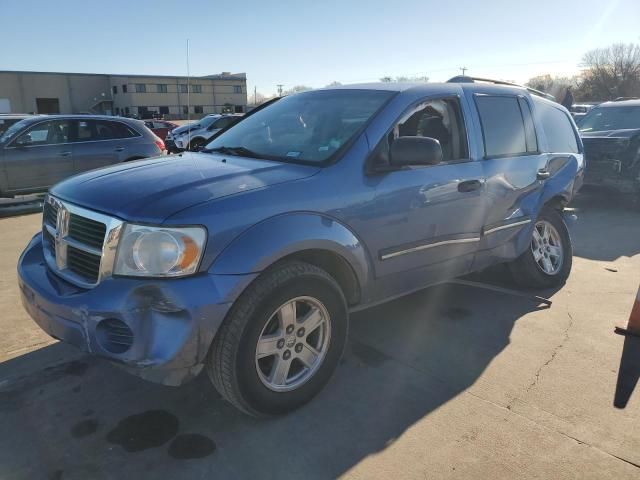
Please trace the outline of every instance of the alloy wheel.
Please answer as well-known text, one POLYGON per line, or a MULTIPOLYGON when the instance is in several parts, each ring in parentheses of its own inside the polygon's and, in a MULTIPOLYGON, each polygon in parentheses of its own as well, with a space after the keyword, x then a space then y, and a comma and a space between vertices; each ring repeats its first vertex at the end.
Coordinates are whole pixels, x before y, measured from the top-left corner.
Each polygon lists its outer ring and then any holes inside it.
POLYGON ((292 299, 283 304, 270 316, 262 330, 256 346, 255 363, 258 375, 263 384, 271 390, 280 392, 294 390, 309 380, 316 372, 322 363, 329 347, 331 331, 330 315, 324 305, 316 298, 305 296, 292 299))
POLYGON ((533 232, 531 244, 531 249, 535 261, 538 267, 547 275, 556 275, 561 269, 563 261, 563 249, 560 235, 554 226, 549 222, 545 220, 540 220, 535 225, 533 232))

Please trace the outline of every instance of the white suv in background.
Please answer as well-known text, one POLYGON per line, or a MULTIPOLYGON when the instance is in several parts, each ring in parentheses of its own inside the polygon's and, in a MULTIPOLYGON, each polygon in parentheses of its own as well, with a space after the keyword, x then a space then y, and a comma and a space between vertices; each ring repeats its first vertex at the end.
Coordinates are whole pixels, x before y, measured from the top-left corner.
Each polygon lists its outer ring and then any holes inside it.
POLYGON ((165 142, 167 150, 171 153, 176 153, 186 150, 197 151, 204 147, 213 136, 222 129, 228 126, 242 116, 242 114, 213 114, 205 116, 197 122, 179 127, 168 133, 165 142))

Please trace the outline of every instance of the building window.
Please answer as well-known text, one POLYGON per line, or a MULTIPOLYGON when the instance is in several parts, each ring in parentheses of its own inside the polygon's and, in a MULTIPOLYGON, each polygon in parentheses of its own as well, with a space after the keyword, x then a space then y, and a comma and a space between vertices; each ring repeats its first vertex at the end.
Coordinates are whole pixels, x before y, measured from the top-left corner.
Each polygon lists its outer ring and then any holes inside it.
POLYGON ((114 95, 118 93, 118 91, 117 86, 113 85, 115 86, 112 86, 112 92, 114 95))
POLYGON ((146 93, 146 84, 135 84, 135 89, 136 93, 146 93))
POLYGON ((182 93, 187 93, 187 85, 185 84, 179 84, 179 92, 182 93))
POLYGON ((165 115, 165 114, 169 114, 169 107, 167 106, 159 106, 159 113, 165 115))
POLYGON ((160 93, 167 93, 167 85, 165 84, 157 84, 157 92, 160 93))
POLYGON ((122 86, 122 91, 123 93, 127 93, 127 86, 128 85, 124 84, 122 86))
POLYGON ((120 114, 120 109, 119 107, 115 107, 115 112, 116 116, 119 116, 120 114))
POLYGON ((125 107, 124 110, 125 111, 125 115, 128 115, 126 116, 130 115, 130 109, 129 107, 125 107))
POLYGON ((240 105, 236 105, 234 108, 235 113, 243 113, 243 106, 240 105))
POLYGON ((242 93, 242 87, 239 85, 234 85, 234 92, 235 94, 239 94, 242 93))
POLYGON ((188 107, 189 106, 183 106, 182 109, 182 111, 184 115, 188 115, 189 112, 188 107))
POLYGON ((191 85, 191 92, 194 93, 202 93, 202 85, 191 85))
POLYGON ((201 114, 203 113, 203 106, 196 105, 195 107, 194 105, 194 113, 201 114))

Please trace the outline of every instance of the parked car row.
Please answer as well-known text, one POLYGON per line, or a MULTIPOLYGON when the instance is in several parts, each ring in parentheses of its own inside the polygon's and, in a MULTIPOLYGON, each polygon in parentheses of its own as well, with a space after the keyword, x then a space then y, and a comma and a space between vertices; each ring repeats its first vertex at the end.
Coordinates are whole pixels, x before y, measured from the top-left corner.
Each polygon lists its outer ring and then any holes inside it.
MULTIPOLYGON (((497 263, 507 263, 521 285, 532 288, 559 288, 566 280, 572 267, 572 246, 563 209, 580 187, 584 170, 583 145, 568 110, 521 87, 479 83, 467 77, 447 83, 410 85, 389 83, 336 87, 290 95, 261 106, 214 135, 203 150, 164 157, 134 165, 113 166, 75 176, 52 187, 45 201, 42 232, 33 238, 19 260, 18 273, 23 304, 30 315, 49 334, 94 355, 105 357, 152 381, 178 386, 205 371, 224 398, 249 415, 270 415, 288 412, 311 400, 331 378, 346 345, 349 313, 497 263)), ((191 135, 216 125, 224 116, 188 127, 191 135)))
POLYGON ((196 122, 179 127, 170 131, 165 140, 166 146, 169 153, 176 153, 187 150, 193 151, 197 151, 204 147, 215 134, 242 118, 242 114, 210 114, 196 122))
POLYGON ((179 127, 179 125, 172 122, 167 121, 163 120, 148 120, 143 122, 147 128, 148 128, 156 135, 164 141, 166 141, 167 135, 173 130, 179 127))
POLYGON ((163 141, 146 127, 143 122, 119 117, 84 115, 34 115, 25 117, 14 123, 0 135, 0 196, 5 196, 44 191, 56 183, 72 175, 89 170, 114 164, 161 155, 165 147, 163 141))

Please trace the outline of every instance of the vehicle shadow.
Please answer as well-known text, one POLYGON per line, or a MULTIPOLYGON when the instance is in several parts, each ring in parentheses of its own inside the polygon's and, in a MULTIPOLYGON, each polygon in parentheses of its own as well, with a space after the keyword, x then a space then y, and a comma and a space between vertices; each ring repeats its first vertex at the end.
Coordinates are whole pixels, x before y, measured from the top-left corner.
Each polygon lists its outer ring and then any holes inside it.
POLYGON ((603 261, 614 261, 621 257, 631 257, 640 253, 640 205, 628 195, 623 195, 609 190, 584 187, 570 205, 577 212, 577 222, 573 225, 571 233, 574 238, 574 256, 603 261))
POLYGON ((441 285, 353 315, 349 346, 333 380, 310 404, 286 416, 269 419, 254 419, 241 414, 219 397, 204 375, 180 388, 163 387, 140 380, 101 360, 87 357, 48 368, 45 362, 53 356, 46 350, 63 348, 56 344, 4 363, 1 372, 25 370, 25 362, 37 367, 38 372, 0 386, 0 478, 93 478, 327 478, 339 476, 369 456, 386 449, 411 426, 471 386, 490 363, 507 346, 514 323, 524 315, 542 307, 528 299, 461 285, 441 285))

